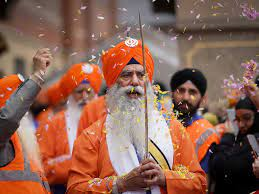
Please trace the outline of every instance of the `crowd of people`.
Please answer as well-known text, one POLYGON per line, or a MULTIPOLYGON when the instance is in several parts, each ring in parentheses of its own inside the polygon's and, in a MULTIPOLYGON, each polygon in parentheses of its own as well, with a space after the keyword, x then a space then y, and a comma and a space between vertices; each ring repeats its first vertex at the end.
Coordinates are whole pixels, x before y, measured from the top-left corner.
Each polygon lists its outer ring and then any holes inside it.
POLYGON ((214 115, 218 122, 213 122, 201 109, 207 98, 207 80, 202 71, 194 68, 184 68, 174 73, 170 82, 171 92, 161 91, 159 86, 153 85, 154 62, 152 54, 146 45, 142 54, 142 42, 133 38, 128 38, 101 54, 102 68, 95 64, 83 63, 73 64, 60 78, 57 82, 48 87, 44 87, 45 74, 51 64, 52 54, 48 48, 38 50, 33 59, 33 64, 36 68, 29 78, 25 80, 19 75, 8 75, 0 80, 0 193, 21 194, 32 194, 51 193, 56 194, 115 193, 164 193, 197 194, 207 193, 222 194, 228 193, 247 194, 259 190, 259 159, 256 151, 246 135, 251 135, 259 139, 259 84, 257 80, 244 86, 240 95, 234 103, 230 103, 224 110, 226 116, 224 118, 214 115), (104 80, 108 89, 105 95, 99 96, 101 85, 104 80), (226 113, 231 110, 234 114, 234 120, 226 113), (143 54, 145 58, 145 67, 143 63, 143 54), (148 138, 146 132, 148 128, 148 138))

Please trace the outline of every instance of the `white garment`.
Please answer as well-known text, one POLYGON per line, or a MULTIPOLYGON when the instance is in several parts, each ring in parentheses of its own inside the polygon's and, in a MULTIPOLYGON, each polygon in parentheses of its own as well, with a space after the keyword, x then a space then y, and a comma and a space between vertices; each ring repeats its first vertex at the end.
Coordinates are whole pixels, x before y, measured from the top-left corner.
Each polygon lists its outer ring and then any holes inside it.
POLYGON ((29 112, 27 112, 21 120, 20 123, 19 127, 17 130, 19 137, 25 151, 30 158, 31 159, 32 159, 37 166, 42 169, 42 165, 41 160, 39 148, 37 140, 35 133, 36 132, 36 128, 34 122, 33 115, 29 112))
POLYGON ((34 121, 34 119, 32 113, 28 111, 23 117, 20 122, 19 128, 27 128, 32 129, 29 131, 33 131, 35 134, 36 130, 36 127, 34 121))
MULTIPOLYGON (((126 136, 118 136, 118 132, 112 130, 112 125, 113 121, 109 113, 106 120, 106 128, 107 130, 106 137, 109 154, 110 159, 113 167, 116 172, 119 176, 125 175, 140 164, 134 147, 130 141, 126 136)), ((160 150, 162 150, 167 159, 171 168, 173 164, 173 160, 174 152, 170 132, 165 120, 158 111, 154 110, 152 113, 152 118, 155 118, 155 120, 149 120, 149 138, 158 146, 160 150)), ((157 186, 151 188, 152 194, 160 194, 160 188, 157 186)), ((145 191, 132 191, 130 192, 125 192, 125 194, 145 194, 145 191)))
POLYGON ((67 132, 69 145, 70 153, 72 156, 72 152, 75 139, 76 139, 78 126, 79 121, 82 109, 82 108, 77 105, 79 104, 77 104, 72 96, 70 96, 68 100, 67 111, 66 109, 65 114, 66 128, 67 132))

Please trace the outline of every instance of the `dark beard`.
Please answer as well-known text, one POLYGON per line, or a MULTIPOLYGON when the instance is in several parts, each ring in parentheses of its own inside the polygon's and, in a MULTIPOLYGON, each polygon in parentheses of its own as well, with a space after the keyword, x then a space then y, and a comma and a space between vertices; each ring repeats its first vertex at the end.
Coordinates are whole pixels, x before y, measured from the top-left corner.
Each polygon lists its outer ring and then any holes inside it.
POLYGON ((201 99, 196 106, 191 105, 190 103, 184 100, 185 101, 181 101, 181 104, 179 102, 178 104, 173 100, 175 110, 179 112, 177 113, 180 113, 178 117, 179 120, 184 120, 193 116, 197 111, 200 106, 201 102, 201 99), (184 109, 180 108, 180 104, 181 105, 183 104, 184 104, 188 106, 188 110, 186 109, 182 110, 184 109))

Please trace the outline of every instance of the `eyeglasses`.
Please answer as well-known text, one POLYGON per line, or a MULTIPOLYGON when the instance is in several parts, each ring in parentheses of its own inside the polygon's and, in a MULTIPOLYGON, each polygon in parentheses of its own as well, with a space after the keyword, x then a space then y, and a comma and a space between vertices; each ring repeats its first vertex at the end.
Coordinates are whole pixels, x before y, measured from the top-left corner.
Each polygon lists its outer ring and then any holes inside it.
POLYGON ((235 121, 238 122, 242 122, 240 121, 244 122, 248 122, 252 120, 254 120, 254 115, 252 114, 245 114, 240 117, 237 117, 236 115, 235 121))
POLYGON ((92 90, 91 88, 86 88, 88 89, 81 89, 75 90, 75 93, 80 94, 81 94, 85 91, 88 95, 89 94, 93 91, 92 90))

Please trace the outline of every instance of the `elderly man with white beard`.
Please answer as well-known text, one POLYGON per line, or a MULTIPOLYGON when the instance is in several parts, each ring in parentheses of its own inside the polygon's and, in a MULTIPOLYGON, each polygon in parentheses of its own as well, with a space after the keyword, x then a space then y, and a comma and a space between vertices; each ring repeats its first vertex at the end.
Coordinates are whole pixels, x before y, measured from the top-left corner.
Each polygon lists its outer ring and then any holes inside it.
POLYGON ((149 188, 150 192, 155 194, 160 193, 172 193, 195 194, 205 193, 206 185, 206 180, 205 175, 200 166, 195 154, 193 146, 183 126, 174 118, 171 119, 170 126, 167 125, 165 120, 155 107, 154 102, 154 95, 151 87, 151 83, 154 70, 154 63, 150 52, 145 46, 145 54, 148 78, 150 82, 147 88, 148 97, 149 133, 149 150, 150 158, 144 159, 144 144, 145 122, 144 94, 143 90, 145 79, 141 47, 142 49, 141 41, 129 38, 127 40, 120 43, 103 54, 102 58, 104 78, 109 89, 106 102, 109 113, 81 133, 78 139, 75 141, 72 158, 72 165, 69 174, 68 189, 67 194, 104 193, 147 193, 146 189, 149 188))
POLYGON ((77 136, 78 121, 84 104, 88 103, 96 97, 101 87, 102 79, 101 73, 99 68, 97 65, 85 63, 79 63, 71 66, 68 71, 64 74, 60 80, 60 89, 61 93, 65 99, 68 98, 66 109, 57 113, 44 125, 39 128, 37 136, 41 152, 44 169, 53 194, 65 193, 68 176, 68 171, 70 167, 72 151, 74 142, 77 136))

